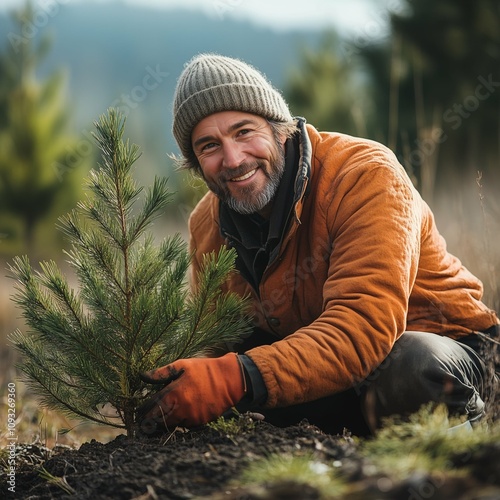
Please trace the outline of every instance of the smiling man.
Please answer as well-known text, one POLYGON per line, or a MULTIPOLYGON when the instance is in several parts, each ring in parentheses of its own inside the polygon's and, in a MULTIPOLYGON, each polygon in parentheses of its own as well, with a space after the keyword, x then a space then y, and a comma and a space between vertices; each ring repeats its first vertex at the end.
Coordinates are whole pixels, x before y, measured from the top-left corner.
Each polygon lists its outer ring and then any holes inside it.
POLYGON ((188 63, 179 78, 175 94, 173 132, 182 153, 180 164, 202 176, 210 190, 195 208, 189 221, 193 288, 204 255, 225 245, 237 249, 236 272, 230 278, 225 289, 252 297, 254 333, 217 357, 180 360, 144 375, 145 380, 166 385, 141 411, 144 427, 181 425, 193 428, 217 418, 233 407, 258 411, 276 425, 292 424, 305 418, 329 432, 342 432, 344 426, 361 435, 375 431, 383 417, 395 414, 408 415, 428 402, 445 403, 451 412, 475 421, 484 414, 486 396, 496 382, 496 376, 489 376, 480 352, 483 344, 492 349, 491 336, 498 336, 499 319, 481 300, 483 285, 448 252, 431 213, 392 152, 378 143, 333 132, 320 132, 302 118, 293 118, 284 99, 259 71, 242 61, 213 54, 201 54, 188 63))

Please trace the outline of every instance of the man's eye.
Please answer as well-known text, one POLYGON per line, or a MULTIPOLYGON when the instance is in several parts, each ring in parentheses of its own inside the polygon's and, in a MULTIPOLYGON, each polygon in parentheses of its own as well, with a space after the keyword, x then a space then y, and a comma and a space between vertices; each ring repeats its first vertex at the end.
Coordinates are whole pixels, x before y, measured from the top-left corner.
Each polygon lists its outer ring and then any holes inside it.
POLYGON ((201 151, 206 151, 215 147, 216 147, 217 144, 215 143, 208 143, 202 146, 201 151))
POLYGON ((252 131, 249 129, 243 129, 238 131, 238 136, 245 135, 252 131))

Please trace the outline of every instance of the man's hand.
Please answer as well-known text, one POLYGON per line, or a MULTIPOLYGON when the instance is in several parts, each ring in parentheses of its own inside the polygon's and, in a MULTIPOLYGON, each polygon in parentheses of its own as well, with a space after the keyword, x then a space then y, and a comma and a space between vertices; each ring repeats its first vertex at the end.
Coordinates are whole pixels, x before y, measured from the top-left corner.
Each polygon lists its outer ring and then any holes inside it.
POLYGON ((218 358, 192 358, 184 359, 146 373, 141 376, 144 381, 153 384, 165 384, 164 388, 155 395, 138 410, 138 416, 143 433, 155 432, 157 428, 178 426, 195 427, 209 422, 217 418, 240 401, 246 392, 245 379, 241 362, 235 353, 230 353, 218 358))

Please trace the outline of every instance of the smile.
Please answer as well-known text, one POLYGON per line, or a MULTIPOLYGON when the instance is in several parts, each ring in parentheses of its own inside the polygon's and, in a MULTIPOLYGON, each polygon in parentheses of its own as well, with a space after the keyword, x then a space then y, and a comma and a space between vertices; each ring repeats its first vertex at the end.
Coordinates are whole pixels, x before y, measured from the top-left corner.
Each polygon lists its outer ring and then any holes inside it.
POLYGON ((249 178, 254 175, 257 170, 258 169, 254 169, 250 171, 243 175, 242 176, 231 179, 229 180, 232 182, 237 182, 245 180, 249 178))

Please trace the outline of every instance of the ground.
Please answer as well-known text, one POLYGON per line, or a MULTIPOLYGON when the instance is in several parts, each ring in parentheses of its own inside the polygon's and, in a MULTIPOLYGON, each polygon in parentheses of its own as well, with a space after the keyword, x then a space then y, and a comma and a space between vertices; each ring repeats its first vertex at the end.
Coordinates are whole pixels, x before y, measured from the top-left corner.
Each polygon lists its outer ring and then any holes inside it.
POLYGON ((415 500, 419 499, 489 500, 500 499, 500 443, 495 443, 465 457, 456 455, 456 467, 468 469, 465 475, 452 475, 417 473, 398 481, 378 471, 376 466, 358 452, 359 443, 346 432, 343 436, 328 435, 304 421, 298 425, 279 429, 262 420, 243 425, 234 433, 228 428, 205 427, 194 431, 178 430, 160 437, 130 439, 120 436, 106 444, 93 440, 76 449, 61 447, 50 451, 36 445, 18 448, 15 494, 9 494, 4 476, 0 482, 0 497, 30 499, 136 499, 140 500, 210 498, 218 500, 225 499, 298 499, 334 498, 367 500, 374 499, 396 499, 415 500), (335 474, 342 478, 342 490, 326 490, 312 483, 301 482, 299 473, 294 479, 256 480, 250 485, 235 484, 235 480, 253 463, 271 456, 284 458, 306 456, 317 472, 316 476, 335 474))

